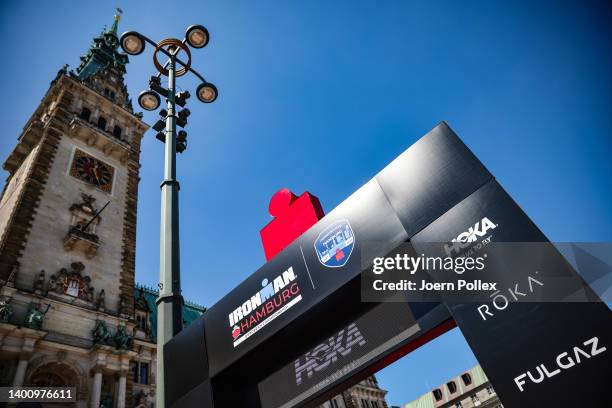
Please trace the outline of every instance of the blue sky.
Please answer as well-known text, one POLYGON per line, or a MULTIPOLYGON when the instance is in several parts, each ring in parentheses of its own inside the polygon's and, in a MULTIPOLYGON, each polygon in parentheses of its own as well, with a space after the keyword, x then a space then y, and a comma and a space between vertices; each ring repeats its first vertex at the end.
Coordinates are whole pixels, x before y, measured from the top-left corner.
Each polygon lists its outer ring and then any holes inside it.
MULTIPOLYGON (((258 232, 268 221, 267 204, 273 192, 282 187, 316 194, 328 212, 441 120, 446 120, 550 238, 557 241, 612 241, 612 141, 609 131, 612 103, 611 9, 605 2, 528 2, 290 1, 184 1, 170 8, 157 1, 124 1, 120 31, 136 29, 155 39, 182 35, 187 25, 201 22, 212 33, 209 46, 194 53, 194 65, 221 90, 219 100, 208 106, 190 100, 189 149, 179 159, 178 171, 181 184, 181 242, 183 293, 189 299, 209 306, 265 262, 258 232)), ((50 2, 3 2, 0 6, 0 35, 15 61, 1 64, 5 101, 0 156, 6 157, 59 67, 66 62, 75 67, 94 35, 111 22, 115 4, 107 2, 58 1, 50 2)), ((384 370, 378 376, 391 404, 405 403, 477 363, 456 329, 384 370)), ((149 133, 143 142, 138 221, 137 281, 154 286, 158 280, 159 192, 163 161, 162 145, 149 133)), ((149 52, 130 60, 126 82, 133 97, 144 87, 152 68, 149 52)), ((182 77, 178 85, 193 91, 196 80, 182 77)), ((144 119, 152 124, 155 115, 147 114, 144 119)))

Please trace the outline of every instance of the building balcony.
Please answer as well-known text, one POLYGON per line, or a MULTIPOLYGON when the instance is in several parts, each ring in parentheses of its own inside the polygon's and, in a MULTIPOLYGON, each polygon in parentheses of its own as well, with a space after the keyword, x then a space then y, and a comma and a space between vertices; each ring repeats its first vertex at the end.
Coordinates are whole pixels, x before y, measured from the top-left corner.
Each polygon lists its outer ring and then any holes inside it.
POLYGON ((122 163, 126 163, 130 150, 130 146, 127 141, 116 137, 111 133, 99 128, 95 125, 78 117, 74 117, 70 122, 68 136, 84 141, 89 146, 94 147, 102 151, 105 156, 117 158, 122 163))
POLYGON ((65 251, 82 250, 89 260, 95 256, 100 245, 99 238, 96 234, 86 232, 74 226, 72 226, 65 237, 63 242, 65 251))

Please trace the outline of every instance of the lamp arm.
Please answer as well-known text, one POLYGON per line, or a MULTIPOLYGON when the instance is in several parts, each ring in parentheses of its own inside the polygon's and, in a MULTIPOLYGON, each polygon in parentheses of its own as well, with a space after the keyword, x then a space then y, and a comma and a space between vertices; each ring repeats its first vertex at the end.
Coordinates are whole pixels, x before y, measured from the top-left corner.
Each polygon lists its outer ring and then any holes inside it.
POLYGON ((203 83, 207 83, 207 82, 202 75, 201 75, 194 69, 190 67, 189 70, 191 72, 200 79, 203 83))
MULTIPOLYGON (((202 82, 207 83, 207 82, 203 76, 197 72, 194 68, 190 67, 187 69, 202 81, 202 82)), ((175 57, 175 61, 184 67, 186 67, 186 64, 184 63, 179 59, 175 57)), ((169 62, 168 60, 164 65, 164 69, 168 66, 169 62)), ((161 73, 158 72, 156 75, 157 77, 161 77, 161 73)))
MULTIPOLYGON (((155 47, 157 47, 157 43, 150 39, 144 35, 138 32, 137 33, 139 37, 140 35, 140 37, 151 45, 155 47)), ((164 51, 166 50, 161 50, 164 51)), ((168 55, 169 57, 169 54, 168 55)))
MULTIPOLYGON (((183 61, 176 57, 176 55, 180 50, 178 47, 172 54, 165 49, 160 47, 159 50, 163 53, 170 58, 174 57, 176 62, 182 66, 187 68, 187 64, 183 62, 183 61)), ((194 68, 188 67, 188 70, 191 72, 203 82, 207 84, 207 82, 202 75, 198 73, 194 68)), ((140 33, 138 34, 141 38, 148 43, 157 48, 157 43, 140 33)), ((186 41, 186 37, 181 43, 185 44, 187 40, 186 41)), ((169 61, 164 64, 164 69, 169 63, 169 61)), ((157 76, 160 77, 162 73, 158 73, 157 76)))

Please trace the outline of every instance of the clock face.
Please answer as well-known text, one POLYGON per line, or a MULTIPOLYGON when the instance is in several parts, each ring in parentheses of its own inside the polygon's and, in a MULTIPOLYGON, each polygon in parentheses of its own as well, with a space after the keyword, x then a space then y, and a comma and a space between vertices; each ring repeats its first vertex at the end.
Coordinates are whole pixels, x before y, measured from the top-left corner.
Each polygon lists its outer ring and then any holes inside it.
POLYGON ((77 178, 95 186, 102 190, 111 193, 114 171, 113 167, 79 150, 76 150, 71 169, 71 175, 77 178))

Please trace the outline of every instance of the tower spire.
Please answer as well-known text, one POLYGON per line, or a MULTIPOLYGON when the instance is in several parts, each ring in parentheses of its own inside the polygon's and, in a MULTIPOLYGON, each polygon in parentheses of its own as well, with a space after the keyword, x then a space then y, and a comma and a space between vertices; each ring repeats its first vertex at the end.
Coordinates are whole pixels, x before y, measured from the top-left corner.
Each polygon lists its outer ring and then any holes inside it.
POLYGON ((116 8, 116 12, 114 16, 114 20, 112 25, 110 29, 107 32, 116 36, 117 36, 118 28, 118 24, 121 18, 121 16, 123 12, 121 8, 116 8))
POLYGON ((104 29, 102 33, 95 37, 91 45, 86 53, 80 57, 80 63, 72 76, 116 103, 132 112, 132 108, 123 79, 128 61, 128 56, 119 50, 118 25, 123 11, 117 7, 112 26, 108 29, 104 29))

